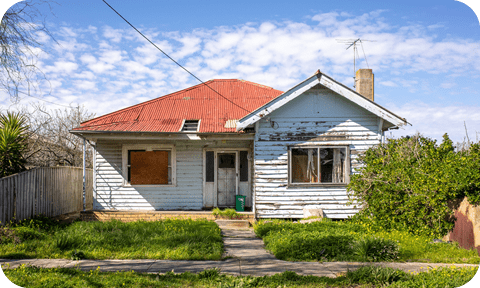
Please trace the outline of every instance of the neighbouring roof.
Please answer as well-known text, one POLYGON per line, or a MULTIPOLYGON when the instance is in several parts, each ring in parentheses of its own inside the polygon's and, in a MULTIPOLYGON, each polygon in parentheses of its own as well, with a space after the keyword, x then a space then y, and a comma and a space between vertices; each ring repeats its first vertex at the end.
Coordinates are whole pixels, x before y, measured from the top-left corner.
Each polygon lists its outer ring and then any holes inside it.
POLYGON ((400 117, 374 102, 364 97, 360 94, 318 70, 315 74, 277 97, 259 107, 252 112, 240 119, 237 123, 237 130, 242 130, 260 120, 315 86, 320 85, 329 89, 359 106, 364 109, 385 120, 383 128, 399 127, 407 124, 406 119, 400 117))
POLYGON ((198 85, 139 104, 81 123, 80 127, 74 128, 73 131, 110 132, 180 132, 185 120, 200 120, 198 133, 213 133, 236 132, 235 122, 279 95, 283 92, 266 86, 247 81, 234 79, 223 80, 215 79, 205 83, 226 98, 222 97, 203 84, 198 85))

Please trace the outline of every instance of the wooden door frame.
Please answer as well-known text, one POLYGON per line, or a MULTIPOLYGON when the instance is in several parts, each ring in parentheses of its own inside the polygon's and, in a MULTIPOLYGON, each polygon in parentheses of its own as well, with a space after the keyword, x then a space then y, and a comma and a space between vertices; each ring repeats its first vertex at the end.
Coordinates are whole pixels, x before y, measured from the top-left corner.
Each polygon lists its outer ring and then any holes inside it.
MULTIPOLYGON (((205 197, 206 189, 205 185, 206 181, 206 151, 214 151, 214 176, 213 207, 218 207, 218 203, 217 199, 218 195, 218 154, 235 154, 236 182, 236 195, 240 194, 239 193, 240 177, 240 151, 247 151, 250 156, 252 152, 250 148, 203 148, 203 173, 202 177, 203 187, 203 198, 205 203, 205 197)), ((253 156, 248 158, 248 186, 251 191, 252 188, 251 184, 252 174, 251 167, 253 156)))

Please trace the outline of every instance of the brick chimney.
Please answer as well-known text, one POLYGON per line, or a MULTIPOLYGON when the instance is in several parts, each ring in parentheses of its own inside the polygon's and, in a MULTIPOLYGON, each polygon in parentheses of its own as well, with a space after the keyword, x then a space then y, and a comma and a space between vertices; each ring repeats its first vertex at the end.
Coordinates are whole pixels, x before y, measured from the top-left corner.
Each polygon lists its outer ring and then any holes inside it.
POLYGON ((366 98, 372 101, 374 101, 374 75, 372 71, 372 69, 359 69, 356 73, 356 79, 355 77, 356 85, 356 92, 360 94, 366 98))

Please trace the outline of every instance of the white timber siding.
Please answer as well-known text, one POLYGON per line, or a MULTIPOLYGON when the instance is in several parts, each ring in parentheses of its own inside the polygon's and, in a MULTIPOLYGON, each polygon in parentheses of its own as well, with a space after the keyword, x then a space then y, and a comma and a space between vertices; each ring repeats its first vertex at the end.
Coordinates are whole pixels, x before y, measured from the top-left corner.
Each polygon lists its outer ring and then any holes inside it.
POLYGON ((126 210, 199 210, 203 208, 203 154, 204 148, 249 148, 253 141, 236 140, 232 141, 205 141, 201 140, 159 141, 148 140, 142 141, 103 140, 99 139, 96 143, 95 174, 96 185, 94 193, 94 209, 99 210, 105 209, 126 210), (168 186, 152 185, 136 186, 124 185, 122 170, 122 145, 133 145, 131 144, 175 145, 176 157, 176 186, 168 186))
POLYGON ((290 146, 313 145, 329 146, 334 145, 343 145, 349 147, 351 160, 350 165, 350 174, 359 168, 358 155, 366 151, 369 147, 380 143, 382 134, 381 127, 382 122, 380 118, 346 99, 327 89, 316 86, 259 121, 255 142, 254 169, 254 187, 256 218, 303 218, 303 207, 312 205, 319 206, 328 218, 344 219, 355 214, 359 210, 351 206, 347 206, 348 196, 345 186, 313 186, 309 187, 294 185, 288 186, 288 150, 290 146))

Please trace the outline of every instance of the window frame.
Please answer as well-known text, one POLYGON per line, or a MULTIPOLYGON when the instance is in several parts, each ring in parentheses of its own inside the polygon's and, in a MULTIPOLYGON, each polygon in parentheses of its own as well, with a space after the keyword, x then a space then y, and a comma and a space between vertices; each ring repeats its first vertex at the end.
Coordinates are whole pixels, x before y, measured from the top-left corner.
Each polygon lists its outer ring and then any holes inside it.
POLYGON ((350 178, 350 165, 351 161, 350 154, 350 145, 293 145, 288 147, 288 162, 287 167, 288 173, 288 183, 287 187, 314 187, 312 186, 319 187, 343 187, 349 184, 350 178), (342 183, 316 182, 318 183, 292 183, 292 149, 306 149, 308 148, 319 149, 326 148, 345 148, 346 153, 345 157, 344 168, 344 182, 342 183))
POLYGON ((176 152, 175 145, 171 144, 128 144, 126 145, 122 145, 122 169, 123 183, 123 187, 176 187, 176 152), (171 163, 170 162, 171 170, 171 180, 172 180, 170 184, 141 184, 133 185, 128 182, 128 150, 134 150, 157 151, 159 150, 164 151, 170 151, 171 163))

